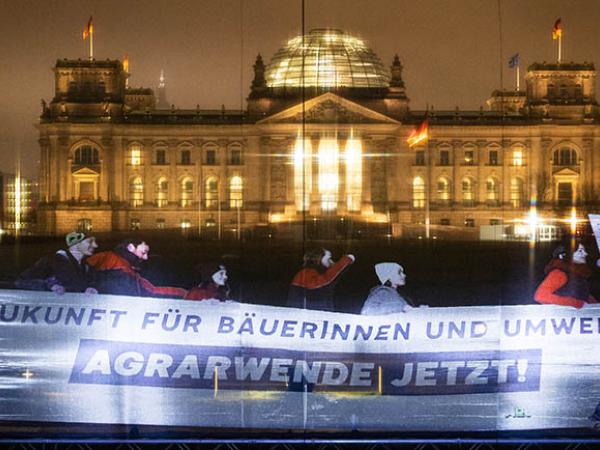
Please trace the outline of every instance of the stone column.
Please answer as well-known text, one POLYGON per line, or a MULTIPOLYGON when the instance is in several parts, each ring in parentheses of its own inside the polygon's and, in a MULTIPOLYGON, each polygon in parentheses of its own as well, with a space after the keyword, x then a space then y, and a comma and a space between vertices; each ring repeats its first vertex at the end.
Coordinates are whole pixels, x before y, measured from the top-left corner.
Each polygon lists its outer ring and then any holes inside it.
POLYGON ((112 180, 114 176, 114 170, 112 170, 111 160, 114 152, 113 147, 113 141, 111 136, 107 136, 102 138, 101 142, 103 151, 101 152, 99 184, 98 189, 98 198, 105 202, 110 201, 112 196, 111 189, 112 180))
POLYGON ((68 187, 71 180, 71 175, 69 172, 68 162, 69 154, 69 136, 59 136, 56 156, 58 184, 58 196, 57 200, 63 202, 71 199, 69 195, 70 191, 68 187))
POLYGON ((126 172, 124 150, 123 151, 124 144, 123 139, 119 139, 116 143, 113 143, 112 165, 109 169, 113 172, 111 179, 112 179, 112 188, 111 186, 112 196, 111 201, 124 201, 126 197, 125 192, 125 188, 126 172))
POLYGON ((168 198, 168 202, 173 204, 178 202, 178 198, 180 189, 179 183, 177 177, 177 166, 179 155, 178 156, 177 146, 178 142, 175 138, 168 141, 169 169, 168 181, 169 183, 168 198))
POLYGON ((229 199, 228 192, 229 194, 228 177, 228 157, 227 150, 228 140, 224 139, 221 139, 217 141, 219 147, 218 154, 220 170, 219 185, 219 198, 221 205, 221 209, 228 209, 229 205, 229 199))

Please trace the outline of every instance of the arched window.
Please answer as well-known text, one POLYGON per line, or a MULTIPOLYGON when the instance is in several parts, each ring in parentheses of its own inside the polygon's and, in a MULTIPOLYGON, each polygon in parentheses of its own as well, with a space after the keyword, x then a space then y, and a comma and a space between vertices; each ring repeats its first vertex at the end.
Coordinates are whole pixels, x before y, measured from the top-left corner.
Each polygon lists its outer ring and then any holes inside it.
POLYGON ((558 149, 553 152, 553 165, 558 166, 573 166, 578 164, 577 152, 573 148, 567 147, 563 147, 558 149))
POLYGON ((138 166, 142 164, 142 153, 141 146, 138 144, 134 144, 129 147, 128 163, 133 166, 138 166))
POLYGON ((165 207, 168 203, 168 180, 164 177, 160 177, 157 182, 156 187, 156 205, 159 207, 165 207))
POLYGON ((425 184, 423 178, 418 176, 413 179, 412 187, 413 185, 413 208, 425 208, 425 184))
POLYGON ((90 145, 85 145, 78 147, 75 151, 74 164, 79 165, 94 165, 99 164, 99 154, 98 150, 94 147, 90 145))
POLYGON ((470 178, 464 178, 462 181, 462 201, 464 206, 474 206, 475 202, 475 185, 474 181, 470 178))
POLYGON ((495 206, 499 205, 500 201, 500 184, 498 180, 494 177, 489 177, 486 181, 486 203, 490 206, 495 206))
POLYGON ((186 177, 181 180, 180 189, 180 206, 184 207, 188 207, 192 205, 193 193, 193 181, 191 177, 186 177))
POLYGON ((243 191, 242 193, 243 186, 243 182, 241 176, 235 176, 230 179, 229 190, 230 208, 241 208, 243 203, 243 191))
POLYGON ((519 208, 523 207, 523 199, 524 195, 523 188, 523 180, 519 178, 512 178, 511 180, 510 197, 510 201, 513 208, 519 208))
POLYGON ((451 199, 450 190, 450 182, 446 177, 438 178, 437 185, 437 198, 439 203, 443 205, 448 205, 451 199))
POLYGON ((135 177, 130 180, 129 189, 130 205, 134 207, 139 207, 143 205, 143 199, 144 189, 143 182, 141 177, 135 177))
POLYGON ((215 177, 209 177, 205 182, 205 208, 216 208, 218 205, 218 196, 219 198, 218 189, 218 179, 215 177))

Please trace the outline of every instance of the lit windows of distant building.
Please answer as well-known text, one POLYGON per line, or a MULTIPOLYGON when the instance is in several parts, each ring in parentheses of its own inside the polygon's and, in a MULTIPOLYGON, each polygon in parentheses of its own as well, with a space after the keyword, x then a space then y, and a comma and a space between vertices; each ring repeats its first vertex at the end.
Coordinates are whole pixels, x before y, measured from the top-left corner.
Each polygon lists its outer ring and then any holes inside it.
POLYGON ((129 191, 130 205, 133 207, 140 207, 143 205, 144 187, 143 182, 141 177, 134 177, 130 180, 129 187, 129 191))
POLYGON ((418 176, 413 179, 412 187, 413 193, 413 208, 424 208, 425 206, 426 195, 425 188, 425 184, 423 178, 418 176))
POLYGON ((141 148, 138 144, 134 144, 129 147, 129 152, 128 161, 129 165, 134 166, 140 166, 142 163, 142 152, 141 148))
POLYGON ((243 204, 243 182, 241 176, 235 176, 231 178, 229 185, 229 192, 230 208, 241 208, 243 204))

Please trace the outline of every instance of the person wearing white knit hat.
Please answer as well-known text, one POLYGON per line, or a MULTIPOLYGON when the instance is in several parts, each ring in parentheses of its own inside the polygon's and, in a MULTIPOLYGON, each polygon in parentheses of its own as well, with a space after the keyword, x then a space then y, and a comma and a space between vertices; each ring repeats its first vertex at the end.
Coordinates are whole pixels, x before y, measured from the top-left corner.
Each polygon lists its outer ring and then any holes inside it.
POLYGON ((383 262, 375 265, 375 272, 381 284, 373 288, 370 292, 361 310, 361 314, 366 315, 380 315, 406 312, 413 308, 409 305, 409 301, 398 293, 398 288, 406 284, 406 275, 403 268, 400 264, 392 262, 383 262))

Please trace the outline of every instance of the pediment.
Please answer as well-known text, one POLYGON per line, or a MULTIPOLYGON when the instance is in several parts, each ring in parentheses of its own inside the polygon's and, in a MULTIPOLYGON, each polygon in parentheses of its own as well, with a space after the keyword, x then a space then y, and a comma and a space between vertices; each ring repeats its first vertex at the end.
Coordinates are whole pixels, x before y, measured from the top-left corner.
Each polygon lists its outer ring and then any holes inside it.
POLYGON ((72 175, 77 176, 98 176, 99 174, 98 172, 94 170, 87 167, 83 167, 72 172, 72 175))
POLYGON ((304 106, 300 103, 273 115, 258 122, 260 124, 277 124, 302 123, 304 115, 305 123, 337 123, 352 124, 356 123, 385 124, 399 124, 401 123, 385 115, 370 109, 332 93, 326 93, 304 102, 304 106))
POLYGON ((579 172, 575 170, 568 167, 566 167, 557 171, 552 174, 554 177, 575 177, 579 176, 579 172))

